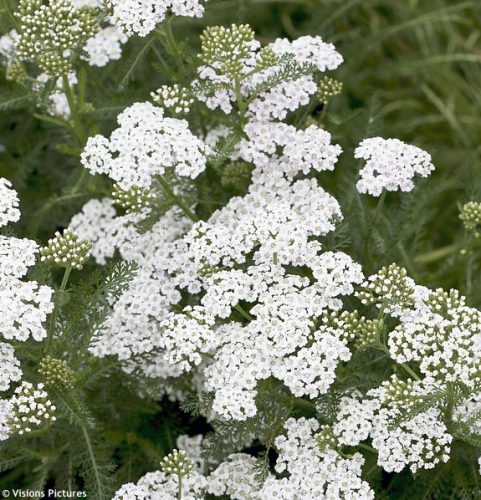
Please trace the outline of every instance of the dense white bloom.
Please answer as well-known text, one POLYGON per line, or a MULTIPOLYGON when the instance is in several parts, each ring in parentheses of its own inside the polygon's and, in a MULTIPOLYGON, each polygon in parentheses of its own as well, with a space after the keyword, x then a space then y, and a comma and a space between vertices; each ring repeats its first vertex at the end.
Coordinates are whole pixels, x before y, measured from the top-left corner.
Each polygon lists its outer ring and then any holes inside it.
POLYGON ((0 55, 5 59, 8 64, 14 61, 16 52, 17 50, 17 46, 19 38, 18 32, 14 29, 0 37, 0 55))
POLYGON ((343 60, 342 56, 338 53, 333 44, 324 42, 320 36, 302 36, 292 41, 285 38, 281 39, 276 39, 270 46, 275 54, 279 56, 286 54, 291 54, 299 64, 309 63, 313 65, 321 72, 328 70, 333 70, 342 64, 343 60))
POLYGON ((240 154, 243 159, 264 168, 271 162, 275 163, 277 174, 284 173, 289 179, 302 172, 306 174, 313 170, 320 171, 333 170, 341 152, 340 146, 331 144, 331 135, 326 131, 313 125, 304 130, 298 130, 294 126, 281 123, 250 121, 245 128, 246 139, 240 143, 240 154), (278 151, 282 147, 282 153, 273 162, 272 158, 278 151))
POLYGON ((117 182, 122 189, 127 189, 133 186, 144 188, 150 187, 153 175, 162 175, 166 168, 173 167, 178 175, 195 178, 206 168, 206 157, 209 153, 207 146, 190 132, 187 121, 164 117, 163 109, 146 102, 136 103, 123 111, 117 118, 119 127, 111 133, 110 139, 97 135, 89 138, 81 157, 82 164, 93 173, 104 173, 117 182))
POLYGON ((330 329, 326 327, 314 334, 314 340, 311 345, 302 348, 295 355, 278 360, 273 370, 274 377, 281 379, 296 397, 307 396, 311 398, 315 398, 322 394, 326 393, 336 378, 335 371, 340 361, 349 361, 351 353, 345 342, 336 337, 337 332, 333 335, 330 329))
POLYGON ((259 493, 259 482, 256 477, 255 471, 256 459, 253 457, 244 453, 239 453, 231 455, 214 470, 208 478, 207 491, 212 494, 218 496, 226 495, 233 500, 261 500, 266 497, 261 497, 259 493))
POLYGON ((11 431, 10 426, 10 422, 12 418, 12 402, 8 399, 0 399, 0 442, 8 439, 10 435, 11 431))
MULTIPOLYGON (((115 219, 116 212, 111 199, 105 198, 101 200, 93 199, 86 203, 83 207, 81 212, 72 218, 69 227, 83 239, 90 241, 93 245, 91 252, 92 255, 99 264, 105 264, 107 258, 113 257, 116 248, 122 238, 121 234, 124 227, 120 218, 115 219)), ((127 231, 126 228, 123 232, 127 231)))
POLYGON ((391 191, 411 191, 414 187, 413 177, 417 174, 426 178, 434 169, 430 155, 426 152, 419 148, 405 143, 397 139, 385 139, 378 137, 373 137, 362 141, 355 151, 355 158, 366 160, 366 164, 360 171, 360 178, 356 186, 359 192, 379 196, 384 189, 391 191))
POLYGON ((194 308, 186 307, 182 314, 171 313, 164 319, 160 325, 164 333, 162 337, 162 346, 166 351, 166 360, 170 363, 184 369, 188 370, 191 365, 199 365, 202 360, 201 352, 209 351, 215 346, 216 340, 216 334, 212 327, 214 320, 210 317, 205 315, 203 308, 199 307, 194 308))
POLYGON ((191 463, 195 471, 202 473, 204 469, 204 459, 202 455, 202 448, 203 436, 204 435, 200 434, 195 436, 182 435, 178 436, 177 441, 177 447, 185 452, 187 458, 191 463))
MULTIPOLYGON (((93 253, 101 263, 117 249, 124 259, 137 261, 141 267, 129 288, 112 307, 112 312, 90 349, 98 356, 115 354, 123 361, 128 372, 139 369, 147 376, 176 376, 199 365, 205 356, 214 358, 202 368, 206 390, 214 392, 213 410, 226 418, 244 419, 257 413, 255 402, 258 382, 273 375, 284 381, 296 394, 314 397, 327 391, 334 380, 337 364, 351 356, 343 331, 324 326, 316 332, 313 319, 322 315, 326 309, 338 309, 343 305, 339 296, 353 294, 353 284, 362 282, 363 277, 360 266, 342 252, 322 252, 322 245, 317 239, 333 230, 342 216, 338 202, 320 187, 316 179, 293 179, 302 173, 333 169, 341 148, 332 144, 328 133, 314 126, 300 132, 291 126, 280 124, 248 124, 246 139, 240 144, 239 155, 255 163, 251 186, 246 196, 232 198, 225 207, 214 212, 208 221, 197 222, 187 232, 188 224, 176 221, 175 210, 168 212, 150 232, 139 235, 134 226, 144 215, 133 214, 117 217, 109 200, 91 202, 72 220, 71 227, 82 237, 94 242, 93 253), (192 294, 203 292, 199 304, 172 314, 171 307, 181 300, 181 288, 192 294), (215 319, 227 320, 234 312, 239 315, 240 302, 248 302, 252 320, 246 325, 234 320, 219 326, 215 319), (312 272, 313 279, 285 273, 284 265, 305 266, 312 272), (233 269, 240 264, 244 269, 233 269)), ((120 127, 118 139, 121 148, 130 140, 120 127)), ((146 139, 136 133, 132 151, 146 139)), ((152 146, 146 152, 146 161, 159 152, 152 146)))
POLYGON ((301 418, 297 420, 290 418, 284 423, 288 435, 276 437, 275 446, 279 454, 275 468, 278 473, 289 473, 288 477, 277 479, 273 477, 267 479, 260 492, 260 498, 264 499, 271 498, 290 500, 297 498, 312 500, 346 498, 361 500, 374 499, 374 493, 366 482, 361 479, 361 468, 364 462, 363 456, 357 453, 347 460, 333 450, 320 451, 314 439, 314 434, 319 428, 318 420, 301 418))
POLYGON ((0 391, 7 391, 11 383, 19 381, 22 375, 22 371, 20 368, 20 363, 15 356, 13 346, 2 342, 0 342, 0 364, 1 368, 0 375, 0 391))
POLYGON ((333 433, 339 443, 348 446, 355 446, 368 438, 372 429, 372 421, 374 417, 375 411, 379 409, 380 403, 377 399, 366 399, 362 400, 360 393, 355 393, 351 395, 342 397, 339 404, 336 416, 336 421, 333 427, 333 433))
MULTIPOLYGON (((31 336, 36 340, 42 340, 47 334, 43 324, 54 306, 51 300, 53 290, 47 286, 40 286, 35 281, 25 282, 20 280, 26 273, 28 268, 34 264, 38 246, 34 241, 10 237, 0 236, 0 334, 6 339, 24 341, 31 336)), ((19 220, 20 214, 18 207, 18 197, 8 181, 0 178, 0 225, 19 220)))
MULTIPOLYGON (((260 121, 265 121, 275 119, 284 119, 289 111, 294 111, 302 105, 306 105, 318 89, 313 74, 304 74, 295 78, 286 80, 259 94, 248 104, 248 115, 260 121)), ((324 42, 320 36, 304 36, 292 41, 285 39, 278 39, 265 47, 277 57, 279 61, 288 59, 300 66, 308 63, 312 65, 312 73, 316 71, 322 72, 335 69, 342 63, 343 59, 332 44, 324 42)), ((280 71, 284 63, 278 63, 260 71, 252 72, 256 65, 260 63, 260 43, 254 39, 250 44, 250 50, 247 56, 239 60, 242 65, 241 74, 248 76, 242 80, 241 94, 247 98, 259 87, 280 71)), ((197 92, 197 98, 204 103, 211 109, 219 108, 227 114, 231 113, 237 96, 231 89, 221 88, 207 94, 197 92)), ((215 84, 229 84, 229 77, 219 72, 219 68, 214 64, 210 66, 203 65, 198 68, 198 73, 200 81, 209 81, 215 84)))
POLYGON ((470 422, 469 431, 474 434, 481 434, 481 393, 476 393, 464 399, 458 404, 457 404, 453 410, 453 420, 462 424, 470 422))
POLYGON ((49 399, 43 384, 34 385, 28 382, 24 381, 15 390, 14 394, 10 401, 12 410, 12 416, 9 424, 11 431, 20 435, 31 432, 33 429, 46 423, 56 421, 55 414, 56 408, 49 399))
POLYGON ((17 279, 9 279, 4 281, 0 281, 0 290, 1 294, 0 307, 0 333, 8 340, 14 339, 20 341, 24 341, 31 337, 39 342, 48 335, 44 325, 47 315, 53 310, 52 296, 53 290, 47 286, 40 286, 34 281, 24 282, 17 279))
POLYGON ((6 178, 0 178, 0 228, 10 222, 15 222, 19 220, 20 216, 20 212, 18 208, 19 202, 18 196, 15 190, 12 189, 12 184, 6 178))
POLYGON ((127 42, 127 37, 124 33, 120 32, 118 28, 114 26, 109 26, 102 29, 95 35, 87 40, 85 44, 84 49, 87 54, 86 58, 90 66, 104 67, 109 61, 121 59, 122 51, 121 45, 127 42))
POLYGON ((166 16, 169 9, 177 16, 194 17, 202 17, 205 10, 200 0, 111 0, 112 10, 112 22, 121 29, 126 35, 130 36, 134 34, 141 36, 147 36, 166 16))
POLYGON ((432 469, 440 462, 445 462, 449 461, 450 445, 453 439, 448 432, 445 424, 442 420, 442 412, 436 408, 431 408, 424 412, 419 413, 409 418, 402 420, 403 413, 401 409, 387 408, 382 408, 373 420, 373 427, 371 434, 373 447, 378 451, 378 464, 388 472, 400 472, 408 464, 411 471, 415 472, 419 469, 432 469))
MULTIPOLYGON (((168 475, 161 471, 157 471, 146 474, 136 484, 132 483, 128 483, 122 486, 115 494, 112 500, 177 500, 178 488, 178 479, 176 475, 168 475)), ((201 500, 204 498, 203 491, 206 485, 206 478, 194 470, 189 476, 183 477, 182 482, 182 498, 186 500, 201 500)))

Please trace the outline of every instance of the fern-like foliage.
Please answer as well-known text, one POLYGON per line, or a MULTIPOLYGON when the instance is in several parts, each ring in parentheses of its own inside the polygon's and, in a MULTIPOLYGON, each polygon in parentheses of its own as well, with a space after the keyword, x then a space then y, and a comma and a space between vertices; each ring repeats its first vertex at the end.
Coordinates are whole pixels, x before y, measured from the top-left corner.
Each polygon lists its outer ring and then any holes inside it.
POLYGON ((106 269, 96 272, 90 282, 81 282, 73 287, 69 295, 68 303, 64 306, 60 320, 62 327, 60 341, 57 345, 58 350, 67 350, 72 353, 74 366, 78 364, 89 345, 93 336, 99 333, 101 327, 111 309, 111 303, 116 301, 126 289, 136 273, 138 267, 136 263, 121 261, 121 262, 109 264, 106 269), (71 349, 73 344, 76 349, 71 349))

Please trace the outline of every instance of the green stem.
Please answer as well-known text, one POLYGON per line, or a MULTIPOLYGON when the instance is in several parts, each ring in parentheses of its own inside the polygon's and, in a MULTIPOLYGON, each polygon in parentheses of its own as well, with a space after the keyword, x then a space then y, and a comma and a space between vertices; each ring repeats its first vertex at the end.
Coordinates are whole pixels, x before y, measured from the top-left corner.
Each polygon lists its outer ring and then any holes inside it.
POLYGON ((453 410, 454 406, 453 395, 454 391, 453 384, 452 382, 447 382, 447 405, 445 414, 446 418, 446 420, 448 424, 452 422, 453 410))
POLYGON ((234 87, 236 98, 236 100, 239 111, 242 130, 246 122, 246 118, 245 117, 247 109, 247 106, 242 95, 241 90, 241 83, 240 79, 237 74, 234 78, 234 87))
POLYGON ((419 255, 413 259, 413 262, 416 263, 426 264, 440 260, 450 255, 455 252, 458 248, 458 244, 452 244, 450 245, 433 250, 424 254, 419 255))
POLYGON ((282 395, 278 395, 278 398, 285 402, 285 403, 290 404, 295 407, 311 412, 315 412, 316 410, 314 403, 311 402, 302 398, 291 396, 282 395))
POLYGON ((326 103, 324 103, 321 113, 320 118, 319 120, 321 125, 324 126, 325 118, 327 111, 328 105, 327 101, 326 103))
POLYGON ((420 377, 407 365, 404 363, 398 363, 409 375, 417 381, 420 381, 420 377))
POLYGON ((175 60, 180 74, 185 76, 187 74, 183 59, 183 55, 178 46, 173 33, 172 28, 172 23, 175 16, 171 16, 165 24, 165 28, 164 32, 169 46, 174 55, 175 60))
POLYGON ((380 214, 386 198, 387 191, 384 189, 379 199, 375 210, 374 215, 370 223, 366 237, 365 244, 365 255, 369 257, 369 249, 370 237, 380 214))
MULTIPOLYGON (((50 322, 47 341, 47 351, 51 345, 53 338, 55 330, 56 321, 57 313, 57 304, 55 304, 52 313, 50 317, 50 322)), ((57 293, 61 296, 65 291, 68 281, 72 268, 71 266, 66 266, 65 270, 61 284, 59 289, 57 293)))
POLYGON ((97 492, 100 498, 103 491, 103 485, 102 480, 97 462, 93 448, 87 429, 82 425, 82 430, 87 447, 88 454, 92 467, 94 474, 94 479, 96 487, 97 492))
POLYGON ((243 317, 249 321, 253 321, 254 318, 244 309, 238 303, 235 307, 235 308, 243 317))
POLYGON ((182 475, 180 474, 178 474, 178 490, 177 499, 180 500, 182 499, 182 475))
POLYGON ((179 207, 184 213, 191 221, 196 222, 200 219, 194 214, 183 200, 175 194, 173 190, 169 184, 160 176, 156 177, 165 193, 173 204, 179 207))
POLYGON ((377 454, 379 452, 372 447, 362 443, 360 443, 357 445, 361 448, 373 453, 377 454))
MULTIPOLYGON (((396 363, 400 366, 410 375, 410 377, 418 381, 420 380, 420 378, 409 366, 404 363, 396 363)), ((380 343, 373 347, 385 353, 390 357, 390 353, 388 348, 384 345, 380 343)))
POLYGON ((86 135, 78 113, 77 103, 76 98, 68 80, 68 76, 64 74, 63 79, 63 89, 68 101, 71 117, 74 132, 78 142, 79 147, 81 148, 85 145, 86 139, 86 135))

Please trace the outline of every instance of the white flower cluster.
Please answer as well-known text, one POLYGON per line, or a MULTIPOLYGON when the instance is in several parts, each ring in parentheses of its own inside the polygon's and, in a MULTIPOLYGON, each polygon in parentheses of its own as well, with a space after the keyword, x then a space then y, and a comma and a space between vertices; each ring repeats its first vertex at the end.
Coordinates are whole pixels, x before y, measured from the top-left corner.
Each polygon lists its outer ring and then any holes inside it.
POLYGON ((422 398, 439 388, 423 382, 400 381, 395 375, 379 388, 369 391, 365 398, 357 391, 341 398, 332 432, 337 443, 341 445, 356 446, 367 438, 372 438, 372 445, 378 453, 378 465, 388 472, 401 472, 407 465, 413 473, 421 469, 432 469, 440 462, 449 461, 450 445, 453 438, 448 432, 441 409, 434 406, 422 411, 414 411, 416 403, 422 402, 422 398))
MULTIPOLYGON (((161 471, 157 471, 146 474, 136 484, 132 483, 128 483, 122 486, 115 494, 112 500, 178 500, 178 477, 175 475, 168 475, 161 471)), ((182 498, 186 500, 203 500, 204 496, 203 494, 206 484, 206 478, 194 470, 189 476, 182 478, 182 498)))
POLYGON ((192 104, 193 104, 194 100, 187 89, 183 88, 177 84, 171 86, 163 85, 155 92, 151 93, 152 100, 158 104, 170 110, 175 114, 188 113, 192 104))
POLYGON ((9 389, 11 383, 19 381, 22 375, 22 371, 20 368, 20 363, 15 356, 14 349, 10 344, 0 342, 0 362, 2 367, 0 373, 0 391, 5 391, 9 389))
POLYGON ((361 480, 361 468, 365 459, 357 452, 350 458, 344 458, 334 450, 328 449, 320 452, 315 440, 315 433, 320 427, 317 420, 301 418, 297 420, 290 417, 284 425, 288 435, 276 437, 275 446, 279 454, 275 467, 276 472, 283 474, 288 473, 288 477, 278 478, 272 477, 268 478, 260 490, 259 497, 263 499, 272 498, 290 500, 294 498, 299 498, 312 500, 346 498, 361 500, 374 499, 374 494, 367 482, 361 480))
POLYGON ((43 388, 43 384, 34 385, 28 382, 23 381, 20 386, 16 388, 13 396, 10 401, 11 409, 11 415, 9 423, 10 431, 20 435, 31 432, 33 428, 38 427, 46 423, 56 421, 55 414, 56 408, 48 398, 48 394, 43 388))
POLYGON ((259 493, 259 482, 255 475, 255 471, 256 459, 248 454, 241 453, 231 455, 215 469, 208 478, 207 489, 208 493, 217 496, 227 496, 233 500, 260 500, 267 497, 261 497, 259 493))
POLYGON ((202 473, 204 469, 204 459, 202 455, 202 448, 203 436, 204 435, 200 434, 195 436, 182 435, 178 436, 177 441, 177 445, 178 449, 183 450, 191 463, 195 471, 202 473))
POLYGON ((431 408, 426 411, 417 414, 406 420, 400 420, 404 414, 401 409, 382 408, 373 420, 373 428, 371 432, 373 447, 378 450, 378 464, 388 472, 400 472, 407 464, 413 473, 420 469, 433 469, 440 461, 445 462, 449 461, 450 445, 453 439, 448 432, 440 410, 436 408, 431 408))
POLYGON ((90 249, 93 245, 89 241, 80 239, 76 233, 68 228, 62 233, 56 232, 54 238, 49 239, 47 246, 40 248, 41 261, 49 262, 62 267, 70 268, 81 270, 85 262, 88 258, 90 249))
MULTIPOLYGON (((207 390, 215 393, 214 410, 227 418, 243 419, 256 414, 255 400, 258 382, 271 376, 279 377, 296 395, 314 397, 326 392, 334 381, 337 365, 351 356, 343 329, 324 324, 317 329, 313 320, 327 310, 337 310, 343 306, 339 296, 353 294, 353 285, 362 282, 361 267, 343 252, 323 252, 320 238, 332 231, 342 216, 338 202, 322 188, 314 178, 298 178, 314 171, 332 170, 342 149, 332 144, 330 133, 314 126, 302 131, 284 123, 249 122, 236 154, 240 159, 253 163, 252 183, 245 197, 235 197, 206 221, 196 222, 188 232, 185 219, 179 219, 178 210, 170 210, 147 234, 139 235, 134 225, 146 215, 139 213, 116 217, 110 201, 92 201, 72 220, 71 228, 94 243, 93 253, 101 263, 118 249, 122 257, 139 263, 140 269, 127 292, 114 304, 112 313, 91 350, 97 355, 116 354, 127 363, 127 370, 139 369, 150 376, 175 376, 200 366, 205 354, 211 360, 201 367, 207 390), (170 307, 180 301, 182 288, 194 295, 203 294, 192 307, 172 313, 170 307), (284 266, 307 267, 312 277, 287 273, 284 266), (248 313, 242 307, 241 302, 247 303, 248 313)), ((120 184, 149 187, 153 175, 163 173, 164 165, 174 167, 177 174, 195 176, 204 168, 206 147, 188 132, 186 122, 164 118, 162 110, 146 103, 138 103, 119 115, 119 127, 108 140, 100 136, 90 139, 82 157, 85 165, 93 172, 105 172, 120 184), (198 166, 189 172, 176 164, 183 155, 198 166)), ((332 63, 318 61, 319 68, 332 63)))
POLYGON ((423 177, 429 176, 434 169, 430 155, 426 152, 419 148, 405 143, 397 139, 385 139, 378 137, 374 137, 363 140, 355 150, 355 158, 366 160, 365 166, 360 171, 360 178, 356 186, 360 193, 368 193, 374 196, 380 196, 383 190, 392 191, 411 191, 414 187, 413 177, 417 174, 423 177))
MULTIPOLYGON (((28 269, 35 261, 35 257, 38 247, 34 241, 10 237, 0 236, 0 288, 1 292, 0 309, 0 333, 7 340, 25 341, 31 336, 36 340, 41 340, 47 335, 43 324, 53 307, 51 300, 52 294, 52 289, 46 286, 40 286, 34 281, 24 282, 21 278, 26 274, 28 269)), ((15 192, 10 188, 11 184, 4 179, 0 179, 0 189, 4 195, 1 199, 3 216, 0 225, 4 225, 10 221, 15 221, 19 219, 18 204, 18 198, 15 192)))
POLYGON ((91 66, 103 67, 109 62, 113 60, 120 60, 122 53, 122 45, 127 42, 128 37, 115 26, 107 26, 86 41, 84 48, 86 54, 85 58, 91 66))
MULTIPOLYGON (((252 97, 257 88, 261 87, 285 67, 285 64, 294 63, 301 67, 306 64, 311 64, 311 72, 307 74, 300 74, 294 78, 285 80, 249 99, 248 115, 259 121, 264 121, 276 119, 282 120, 291 112, 308 103, 310 99, 317 91, 317 85, 313 73, 336 69, 342 63, 343 59, 332 44, 324 42, 320 36, 304 36, 292 41, 285 39, 278 39, 261 50, 259 42, 253 40, 250 44, 250 51, 239 62, 241 66, 241 75, 249 75, 242 79, 241 93, 244 98, 252 97), (257 67, 263 68, 266 49, 273 55, 272 63, 266 68, 259 71, 252 71, 257 67)), ((221 108, 227 115, 232 111, 236 96, 234 92, 225 88, 221 88, 209 93, 197 92, 197 98, 205 103, 211 109, 221 108)), ((212 82, 214 84, 229 84, 229 78, 220 71, 217 64, 200 66, 198 72, 200 81, 212 82)))
POLYGON ((10 421, 12 417, 12 405, 9 399, 0 399, 0 442, 7 440, 10 436, 11 432, 10 425, 10 421))
POLYGON ((112 14, 113 23, 121 29, 126 35, 131 36, 134 34, 144 37, 154 30, 157 24, 164 20, 170 9, 176 16, 193 17, 202 17, 204 10, 201 0, 111 0, 112 14))
POLYGON ((205 169, 207 156, 209 152, 207 146, 190 132, 187 121, 164 117, 162 109, 146 103, 136 103, 123 111, 117 118, 119 127, 112 132, 110 139, 100 135, 90 137, 81 157, 82 164, 93 173, 104 173, 117 182, 122 189, 127 189, 133 186, 144 188, 150 187, 153 175, 162 175, 169 166, 180 176, 195 178, 205 169))
POLYGON ((4 226, 10 222, 15 222, 19 220, 20 216, 20 212, 18 208, 19 202, 18 196, 15 190, 13 190, 10 181, 4 178, 0 178, 0 227, 4 226))
MULTIPOLYGON (((275 498, 290 500, 294 498, 304 498, 310 500, 342 498, 365 500, 374 499, 374 494, 367 483, 361 479, 361 468, 364 462, 363 457, 358 453, 347 460, 333 450, 320 451, 315 440, 315 433, 319 428, 319 423, 314 419, 303 418, 296 420, 291 418, 284 424, 288 436, 278 436, 274 444, 279 454, 275 468, 276 472, 284 477, 278 478, 270 473, 262 483, 256 475, 256 458, 244 453, 231 454, 207 476, 194 472, 182 479, 185 498, 194 499, 205 498, 206 494, 217 496, 227 496, 234 500, 261 500, 275 498)), ((146 475, 137 484, 127 483, 116 493, 114 500, 134 499, 143 500, 175 499, 177 491, 177 476, 168 477, 162 472, 154 472, 146 475)), ((195 439, 200 446, 202 438, 199 436, 188 440, 195 439)), ((200 453, 196 449, 194 454, 200 453)))
POLYGON ((457 291, 430 290, 424 287, 418 286, 407 275, 406 270, 395 265, 391 265, 372 276, 363 284, 364 289, 358 295, 365 304, 373 303, 385 312, 399 318, 399 323, 389 335, 388 344, 391 357, 399 363, 417 362, 426 383, 462 383, 473 389, 481 382, 481 371, 479 367, 481 356, 481 312, 477 309, 466 306, 464 297, 457 291))
MULTIPOLYGON (((0 236, 0 335, 8 340, 25 341, 31 336, 40 342, 47 334, 43 324, 53 308, 52 297, 53 290, 46 286, 40 286, 34 281, 21 281, 29 267, 34 264, 38 245, 32 240, 0 236)), ((39 407, 39 412, 29 415, 22 413, 24 406, 18 407, 24 401, 25 392, 32 387, 25 382, 16 390, 12 399, 0 399, 0 441, 7 439, 10 434, 12 426, 22 431, 24 425, 36 424, 38 420, 47 414, 39 407)), ((0 341, 0 391, 8 390, 12 382, 18 382, 22 375, 19 361, 15 356, 14 348, 9 344, 0 341)), ((7 180, 0 178, 0 189, 1 211, 0 226, 19 219, 18 196, 7 180)), ((31 406, 33 412, 37 406, 31 406)))
POLYGON ((19 38, 19 35, 15 29, 14 29, 0 37, 0 56, 2 56, 8 64, 9 64, 15 60, 19 38))

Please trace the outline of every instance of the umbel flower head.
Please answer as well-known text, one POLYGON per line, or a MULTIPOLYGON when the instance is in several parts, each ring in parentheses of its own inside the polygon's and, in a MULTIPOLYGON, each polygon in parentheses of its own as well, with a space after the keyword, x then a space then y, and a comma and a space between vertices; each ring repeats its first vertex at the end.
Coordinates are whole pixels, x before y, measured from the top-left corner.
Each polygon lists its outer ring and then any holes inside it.
POLYGON ((327 104, 330 98, 335 96, 341 93, 343 86, 342 82, 326 76, 319 82, 317 94, 319 101, 323 104, 327 104))
POLYGON ((172 453, 163 458, 161 462, 161 469, 166 473, 184 477, 190 475, 193 469, 193 466, 191 462, 186 456, 185 451, 175 449, 172 453))
POLYGON ((206 64, 214 68, 224 74, 232 76, 239 75, 242 71, 245 61, 251 56, 255 33, 248 25, 237 25, 233 24, 231 27, 217 26, 207 27, 201 35, 201 50, 200 59, 206 64))
POLYGON ((479 229, 481 225, 481 203, 473 201, 464 204, 461 208, 459 218, 462 220, 463 224, 467 231, 474 233, 475 238, 480 236, 479 229))
POLYGON ((417 147, 405 143, 397 139, 384 139, 380 137, 372 137, 362 141, 355 151, 355 158, 366 160, 365 166, 360 170, 360 178, 356 185, 357 189, 360 193, 368 193, 374 196, 380 196, 383 190, 408 192, 413 190, 414 186, 413 180, 416 174, 425 177, 429 176, 434 169, 430 154, 417 147))
POLYGON ((114 184, 114 189, 112 193, 112 199, 114 203, 124 209, 128 213, 135 213, 140 211, 145 208, 149 207, 152 201, 153 197, 150 190, 142 188, 138 186, 133 186, 129 189, 123 190, 118 184, 114 184))
POLYGON ((62 267, 71 267, 80 271, 89 255, 89 252, 92 247, 92 243, 86 240, 81 240, 76 233, 69 229, 66 229, 63 234, 56 232, 55 237, 49 240, 47 246, 40 249, 41 259, 42 261, 54 263, 62 267))
POLYGON ((57 390, 62 391, 70 390, 73 386, 73 373, 67 362, 64 360, 56 359, 49 355, 47 355, 41 360, 38 371, 43 378, 47 386, 53 387, 57 390))
POLYGON ((33 428, 38 427, 48 422, 52 422, 56 420, 55 413, 56 408, 48 398, 48 394, 44 389, 43 383, 36 386, 24 380, 21 385, 16 389, 14 395, 11 400, 12 415, 9 424, 11 431, 22 435, 25 433, 31 432, 33 428))
POLYGON ((176 84, 171 86, 163 85, 155 92, 151 93, 152 100, 157 104, 176 114, 187 114, 190 110, 190 106, 194 103, 194 99, 192 96, 191 91, 176 84))
POLYGON ((40 0, 20 0, 17 16, 20 20, 20 38, 18 42, 18 58, 36 61, 42 71, 53 77, 67 74, 71 68, 70 59, 74 52, 80 49, 88 38, 92 37, 99 29, 96 10, 88 7, 76 9, 73 2, 66 0, 50 0, 45 3, 40 0))
POLYGON ((6 178, 0 178, 0 228, 10 222, 15 222, 19 220, 20 216, 20 212, 18 208, 19 204, 19 200, 16 191, 12 189, 12 184, 6 178))

